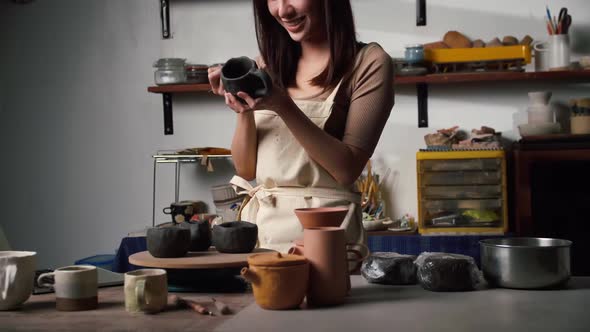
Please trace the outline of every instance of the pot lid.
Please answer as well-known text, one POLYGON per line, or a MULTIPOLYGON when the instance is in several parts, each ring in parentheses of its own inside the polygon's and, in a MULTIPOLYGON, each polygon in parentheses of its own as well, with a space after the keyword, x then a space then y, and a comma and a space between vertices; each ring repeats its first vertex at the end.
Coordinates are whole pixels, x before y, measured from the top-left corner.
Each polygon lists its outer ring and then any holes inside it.
POLYGON ((298 255, 287 254, 283 254, 278 252, 272 253, 256 254, 249 256, 247 260, 249 265, 259 266, 280 267, 299 265, 307 263, 307 259, 305 257, 298 255))

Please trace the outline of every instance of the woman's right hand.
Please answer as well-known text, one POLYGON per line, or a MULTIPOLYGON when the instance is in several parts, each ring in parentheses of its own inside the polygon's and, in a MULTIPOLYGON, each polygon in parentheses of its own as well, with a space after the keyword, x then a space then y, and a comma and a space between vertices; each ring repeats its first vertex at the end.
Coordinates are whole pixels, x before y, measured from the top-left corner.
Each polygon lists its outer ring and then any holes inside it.
POLYGON ((221 81, 221 71, 222 65, 217 65, 219 66, 209 67, 208 70, 208 77, 211 88, 211 92, 217 95, 224 96, 226 92, 221 81))
POLYGON ((208 67, 208 77, 211 88, 211 92, 217 95, 224 96, 226 105, 236 113, 242 113, 247 112, 252 110, 248 105, 241 102, 234 96, 230 93, 225 90, 223 84, 221 80, 221 70, 222 66, 217 66, 213 67, 208 67))

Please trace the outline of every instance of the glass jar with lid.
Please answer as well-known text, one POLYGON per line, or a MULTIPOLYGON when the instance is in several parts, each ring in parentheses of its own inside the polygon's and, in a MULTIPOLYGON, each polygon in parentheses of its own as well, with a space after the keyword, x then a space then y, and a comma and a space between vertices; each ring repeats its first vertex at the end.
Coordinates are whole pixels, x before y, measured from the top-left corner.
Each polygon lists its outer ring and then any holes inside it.
POLYGON ((201 84, 208 83, 208 66, 203 64, 189 64, 187 63, 185 67, 186 71, 186 83, 201 84))
POLYGON ((185 67, 186 59, 178 58, 161 58, 155 62, 153 66, 156 70, 154 74, 155 83, 159 85, 174 84, 180 84, 186 82, 186 74, 185 67))

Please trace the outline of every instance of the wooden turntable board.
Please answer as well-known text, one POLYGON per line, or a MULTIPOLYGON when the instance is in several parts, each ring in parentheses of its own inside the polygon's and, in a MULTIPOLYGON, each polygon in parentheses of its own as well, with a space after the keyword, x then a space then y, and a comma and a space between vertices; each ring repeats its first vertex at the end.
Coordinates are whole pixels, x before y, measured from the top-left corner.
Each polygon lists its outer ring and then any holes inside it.
POLYGON ((173 269, 207 269, 230 268, 236 268, 248 266, 247 259, 250 255, 259 253, 272 252, 274 250, 258 248, 249 253, 239 253, 235 254, 229 253, 221 253, 212 247, 208 251, 198 252, 189 252, 186 256, 177 258, 158 258, 154 257, 147 251, 139 252, 129 256, 129 263, 139 266, 156 268, 173 269))

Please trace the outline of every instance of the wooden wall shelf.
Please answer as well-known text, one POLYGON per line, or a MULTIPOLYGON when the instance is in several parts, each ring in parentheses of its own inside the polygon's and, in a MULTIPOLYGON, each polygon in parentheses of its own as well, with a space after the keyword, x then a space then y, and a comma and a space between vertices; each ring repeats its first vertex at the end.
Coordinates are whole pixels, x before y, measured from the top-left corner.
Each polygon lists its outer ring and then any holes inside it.
MULTIPOLYGON (((428 127, 428 112, 427 108, 428 86, 432 84, 475 83, 481 83, 527 81, 549 81, 586 82, 590 82, 590 70, 578 70, 576 71, 521 72, 493 72, 434 74, 419 76, 399 76, 395 78, 394 85, 399 86, 415 85, 417 90, 418 110, 418 127, 428 127)), ((148 92, 163 94, 165 134, 168 135, 173 134, 172 119, 172 94, 179 93, 207 93, 210 89, 210 84, 184 84, 153 86, 148 87, 148 92)))
POLYGON ((486 82, 509 81, 539 81, 550 80, 585 81, 590 82, 590 70, 580 70, 576 71, 559 71, 537 72, 498 72, 476 73, 462 73, 440 74, 433 74, 421 76, 399 76, 395 78, 395 85, 408 85, 420 83, 433 84, 468 83, 469 82, 486 82))
POLYGON ((180 93, 203 92, 208 92, 210 89, 210 85, 206 83, 204 84, 180 84, 170 85, 152 86, 148 87, 148 92, 155 93, 180 93))

